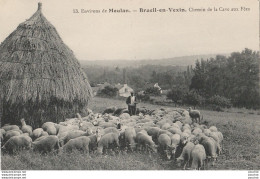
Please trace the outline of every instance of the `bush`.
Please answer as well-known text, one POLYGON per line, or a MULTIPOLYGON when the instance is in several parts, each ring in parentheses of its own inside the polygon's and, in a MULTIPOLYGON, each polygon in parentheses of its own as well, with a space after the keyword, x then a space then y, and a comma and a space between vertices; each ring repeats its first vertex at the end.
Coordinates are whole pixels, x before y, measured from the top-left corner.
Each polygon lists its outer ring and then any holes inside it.
POLYGON ((177 87, 178 88, 173 88, 172 90, 168 92, 166 96, 168 100, 169 99, 171 100, 176 104, 181 104, 183 103, 183 99, 187 90, 185 88, 177 87))
POLYGON ((195 106, 200 105, 204 103, 205 99, 201 96, 195 91, 190 91, 188 92, 184 95, 183 102, 186 104, 194 106, 195 109, 195 106))
POLYGON ((146 94, 136 94, 137 100, 144 101, 149 101, 150 100, 150 96, 146 94))
POLYGON ((215 96, 210 97, 207 101, 208 104, 212 105, 212 107, 216 110, 218 110, 222 108, 230 108, 232 105, 231 100, 226 98, 222 96, 217 95, 213 95, 215 96))
POLYGON ((154 87, 151 87, 147 88, 144 92, 144 94, 149 95, 159 96, 161 93, 159 89, 154 87))
POLYGON ((106 86, 105 88, 99 91, 98 90, 97 96, 108 97, 113 97, 117 96, 118 92, 118 89, 111 86, 106 86))

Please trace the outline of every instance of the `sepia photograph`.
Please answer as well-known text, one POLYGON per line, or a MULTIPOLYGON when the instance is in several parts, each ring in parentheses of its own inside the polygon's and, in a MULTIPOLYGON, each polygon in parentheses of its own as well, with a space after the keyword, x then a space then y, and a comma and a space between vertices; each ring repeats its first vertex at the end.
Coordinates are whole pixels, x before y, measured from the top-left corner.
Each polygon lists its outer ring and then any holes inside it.
POLYGON ((128 0, 124 1, 108 0, 0 0, 0 97, 1 177, 26 179, 26 171, 100 171, 105 170, 114 171, 155 171, 162 170, 182 172, 201 170, 197 175, 207 171, 252 171, 251 175, 247 172, 245 178, 259 179, 260 165, 260 111, 259 4, 259 0, 191 0, 164 1, 154 0, 128 0))

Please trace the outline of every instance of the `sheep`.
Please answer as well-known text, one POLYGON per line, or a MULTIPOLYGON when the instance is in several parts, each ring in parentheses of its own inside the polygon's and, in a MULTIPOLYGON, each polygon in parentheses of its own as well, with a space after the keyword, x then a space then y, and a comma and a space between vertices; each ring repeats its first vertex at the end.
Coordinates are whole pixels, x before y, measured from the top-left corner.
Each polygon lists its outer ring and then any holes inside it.
POLYGON ((189 141, 194 143, 195 145, 198 141, 198 139, 196 135, 192 134, 189 136, 189 141))
POLYGON ((117 107, 108 107, 110 108, 106 108, 103 112, 102 115, 103 113, 103 115, 107 113, 107 114, 112 113, 114 113, 116 111, 117 107))
POLYGON ((157 125, 152 122, 146 122, 144 123, 143 124, 144 129, 145 128, 152 127, 157 127, 155 126, 157 125))
POLYGON ((49 135, 46 131, 42 131, 41 136, 49 136, 49 135))
POLYGON ((134 128, 136 132, 137 133, 143 130, 145 130, 140 126, 136 127, 134 127, 134 128))
POLYGON ((22 135, 18 135, 20 136, 14 136, 9 139, 4 145, 2 148, 4 151, 8 151, 10 153, 14 153, 18 151, 18 150, 25 149, 31 149, 32 143, 32 139, 28 136, 22 135))
POLYGON ((191 130, 190 129, 186 129, 182 132, 185 133, 191 134, 191 130))
POLYGON ((181 136, 182 132, 179 128, 173 127, 172 127, 167 130, 173 134, 180 134, 181 136))
POLYGON ((3 129, 0 130, 0 135, 1 143, 2 143, 4 138, 5 132, 5 130, 3 129))
POLYGON ((218 130, 216 126, 212 126, 208 129, 212 132, 217 132, 218 130))
POLYGON ((200 170, 203 166, 203 168, 205 167, 206 153, 205 148, 200 144, 196 144, 192 150, 191 152, 191 156, 192 160, 191 169, 200 170))
POLYGON ((205 135, 209 137, 209 136, 211 132, 212 131, 208 129, 204 129, 203 132, 205 135))
POLYGON ((76 138, 75 138, 68 141, 60 150, 64 151, 65 152, 72 152, 74 150, 80 150, 87 154, 88 157, 89 155, 89 147, 90 141, 91 141, 89 137, 85 136, 81 136, 76 138))
POLYGON ((19 130, 19 127, 16 125, 5 125, 1 128, 4 129, 7 133, 7 131, 16 129, 19 130))
POLYGON ((147 132, 149 136, 152 136, 152 140, 156 143, 154 144, 158 144, 158 133, 159 133, 161 129, 157 127, 151 127, 147 129, 147 132))
POLYGON ((170 159, 173 153, 173 151, 172 153, 173 149, 171 145, 171 138, 166 134, 161 134, 158 138, 158 148, 160 151, 160 153, 164 155, 165 154, 168 160, 169 159, 170 159))
POLYGON ((141 133, 147 135, 148 135, 147 131, 143 129, 141 130, 137 133, 141 133))
POLYGON ((174 135, 172 133, 167 130, 163 130, 161 129, 158 133, 157 138, 162 134, 167 134, 169 136, 174 135))
POLYGON ((205 136, 203 136, 201 137, 199 142, 204 146, 206 153, 207 159, 211 159, 212 163, 212 165, 213 167, 216 159, 217 161, 217 154, 219 153, 220 149, 220 147, 217 141, 216 142, 213 138, 205 136))
POLYGON ((34 142, 40 141, 41 140, 47 137, 48 136, 42 136, 34 140, 34 142))
POLYGON ((202 132, 203 130, 209 128, 204 124, 200 124, 199 127, 200 128, 202 129, 202 132))
POLYGON ((67 131, 69 132, 65 135, 67 136, 62 137, 59 141, 61 146, 65 145, 69 140, 82 136, 88 136, 92 134, 87 131, 86 132, 79 130, 75 130, 73 131, 67 131))
POLYGON ((191 130, 191 126, 188 124, 184 124, 182 128, 182 132, 183 131, 187 129, 191 130))
POLYGON ((162 119, 164 120, 160 120, 160 121, 156 123, 157 126, 158 124, 161 129, 163 125, 167 123, 169 123, 171 125, 174 123, 169 119, 162 119))
POLYGON ((16 136, 22 135, 21 134, 19 131, 15 130, 9 130, 11 131, 7 131, 5 137, 4 136, 4 141, 8 141, 11 137, 16 136))
POLYGON ((216 132, 219 139, 219 143, 220 143, 222 147, 223 145, 223 140, 224 138, 222 133, 218 131, 219 132, 216 132))
POLYGON ((178 166, 182 165, 180 164, 183 163, 183 169, 185 170, 188 163, 189 165, 191 158, 191 152, 194 146, 195 145, 191 142, 187 142, 185 145, 181 154, 176 160, 178 164, 178 166))
POLYGON ((42 128, 38 128, 34 130, 33 129, 32 136, 33 141, 34 140, 38 138, 42 135, 43 129, 42 128))
POLYGON ((137 148, 142 147, 144 150, 144 148, 149 150, 149 149, 153 151, 155 153, 157 153, 157 147, 153 141, 151 136, 149 136, 146 134, 139 132, 136 136, 137 148))
POLYGON ((213 138, 219 145, 220 148, 219 153, 219 155, 222 151, 223 143, 223 134, 220 132, 211 132, 210 134, 209 132, 209 137, 213 138))
POLYGON ((51 135, 50 136, 46 136, 40 137, 42 139, 38 140, 37 140, 33 142, 32 141, 32 146, 34 151, 39 151, 41 153, 45 153, 50 152, 54 150, 59 150, 60 146, 59 144, 59 140, 57 136, 51 135))
POLYGON ((79 127, 75 125, 73 125, 63 126, 59 125, 59 130, 57 135, 59 139, 60 139, 66 136, 69 131, 79 130, 79 127))
POLYGON ((83 121, 79 123, 79 130, 86 131, 86 130, 94 128, 94 125, 90 122, 83 121))
POLYGON ((120 144, 119 146, 119 138, 118 140, 119 135, 115 133, 108 133, 101 137, 101 138, 98 143, 98 147, 97 150, 98 154, 102 154, 104 151, 104 149, 112 149, 110 150, 117 148, 119 148, 120 144))
POLYGON ((135 151, 134 150, 136 146, 135 140, 136 138, 136 133, 134 128, 127 128, 124 133, 125 140, 126 146, 128 146, 131 151, 135 151))
POLYGON ((48 136, 49 135, 45 130, 44 132, 42 128, 38 128, 34 130, 33 129, 32 135, 33 136, 31 136, 33 140, 35 140, 39 138, 40 137, 44 136, 48 136))
POLYGON ((180 142, 183 144, 187 143, 189 141, 190 135, 191 134, 186 133, 182 133, 181 136, 180 142))
POLYGON ((0 132, 3 136, 7 133, 6 132, 4 129, 0 128, 0 132))
MULTIPOLYGON (((128 114, 130 113, 126 113, 129 111, 127 109, 123 109, 119 115, 117 115, 115 116, 119 116, 120 119, 129 119, 132 117, 128 114)), ((117 112, 116 110, 115 113, 117 112)))
POLYGON ((21 134, 24 132, 19 129, 13 129, 8 131, 5 133, 10 132, 16 131, 19 132, 21 134))
POLYGON ((114 127, 110 127, 106 128, 100 131, 101 135, 104 135, 111 132, 115 133, 119 133, 118 129, 114 127))
POLYGON ((100 122, 98 126, 103 128, 114 127, 116 128, 117 127, 114 123, 110 122, 101 122, 101 124, 100 122))
POLYGON ((113 113, 114 116, 119 116, 124 113, 122 112, 125 112, 126 110, 126 108, 117 108, 113 113))
POLYGON ((178 121, 176 121, 175 124, 177 124, 179 127, 181 129, 183 125, 182 122, 178 121))
POLYGON ((89 150, 91 151, 95 151, 97 148, 98 143, 101 138, 101 134, 97 131, 96 130, 96 134, 89 136, 88 136, 90 139, 89 150))
POLYGON ((174 123, 170 126, 173 127, 180 129, 180 126, 178 124, 174 123))
POLYGON ((50 135, 56 135, 57 134, 57 130, 55 126, 55 123, 51 122, 47 122, 42 125, 42 129, 48 133, 50 135))
POLYGON ((172 134, 174 135, 170 136, 172 149, 172 155, 175 156, 176 150, 180 143, 180 138, 182 137, 178 134, 172 134))
POLYGON ((27 126, 24 118, 22 118, 21 121, 22 126, 21 129, 23 133, 28 133, 30 137, 32 134, 32 127, 28 125, 27 126))
POLYGON ((162 127, 161 129, 166 130, 172 127, 171 126, 169 123, 165 123, 162 127))
POLYGON ((195 127, 192 131, 192 134, 197 135, 200 133, 202 133, 202 131, 199 127, 195 127))
POLYGON ((6 131, 4 129, 0 129, 0 134, 1 144, 3 142, 5 134, 6 134, 6 131))
POLYGON ((191 118, 193 123, 196 122, 196 123, 200 123, 201 122, 200 119, 201 121, 200 116, 200 111, 196 110, 192 110, 191 106, 188 111, 189 111, 189 114, 191 118))

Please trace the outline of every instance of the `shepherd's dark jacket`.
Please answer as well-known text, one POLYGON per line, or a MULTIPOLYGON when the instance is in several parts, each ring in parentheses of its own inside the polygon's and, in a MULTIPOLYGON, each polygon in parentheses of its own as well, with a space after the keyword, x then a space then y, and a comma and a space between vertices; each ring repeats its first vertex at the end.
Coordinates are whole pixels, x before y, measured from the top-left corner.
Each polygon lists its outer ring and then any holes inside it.
MULTIPOLYGON (((126 104, 129 105, 131 102, 131 96, 129 96, 126 100, 126 104)), ((135 97, 135 103, 137 101, 136 95, 135 97)), ((135 104, 135 105, 136 105, 137 104, 135 104)))

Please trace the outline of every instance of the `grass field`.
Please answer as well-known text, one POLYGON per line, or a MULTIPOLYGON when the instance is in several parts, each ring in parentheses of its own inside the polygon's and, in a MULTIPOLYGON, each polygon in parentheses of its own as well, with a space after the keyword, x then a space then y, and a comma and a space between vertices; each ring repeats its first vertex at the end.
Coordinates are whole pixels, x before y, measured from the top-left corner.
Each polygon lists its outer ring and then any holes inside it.
MULTIPOLYGON (((1 154, 1 166, 3 170, 85 170, 180 170, 173 161, 168 161, 164 160, 157 155, 150 156, 144 153, 136 153, 120 154, 113 156, 109 155, 105 156, 96 156, 92 153, 88 159, 84 154, 77 152, 70 154, 64 154, 58 155, 54 154, 42 155, 28 151, 24 151, 19 154, 14 156, 6 154, 1 154)), ((220 112, 201 110, 204 120, 208 122, 208 125, 215 125, 224 134, 224 145, 223 154, 218 159, 215 166, 207 168, 211 170, 260 170, 260 116, 256 113, 248 112, 244 110, 241 112, 234 110, 237 112, 220 112)), ((126 107, 125 101, 119 100, 95 97, 88 107, 95 112, 102 112, 107 107, 115 106, 120 107, 126 107)), ((162 106, 140 103, 137 107, 145 107, 151 109, 162 108, 162 106)))

